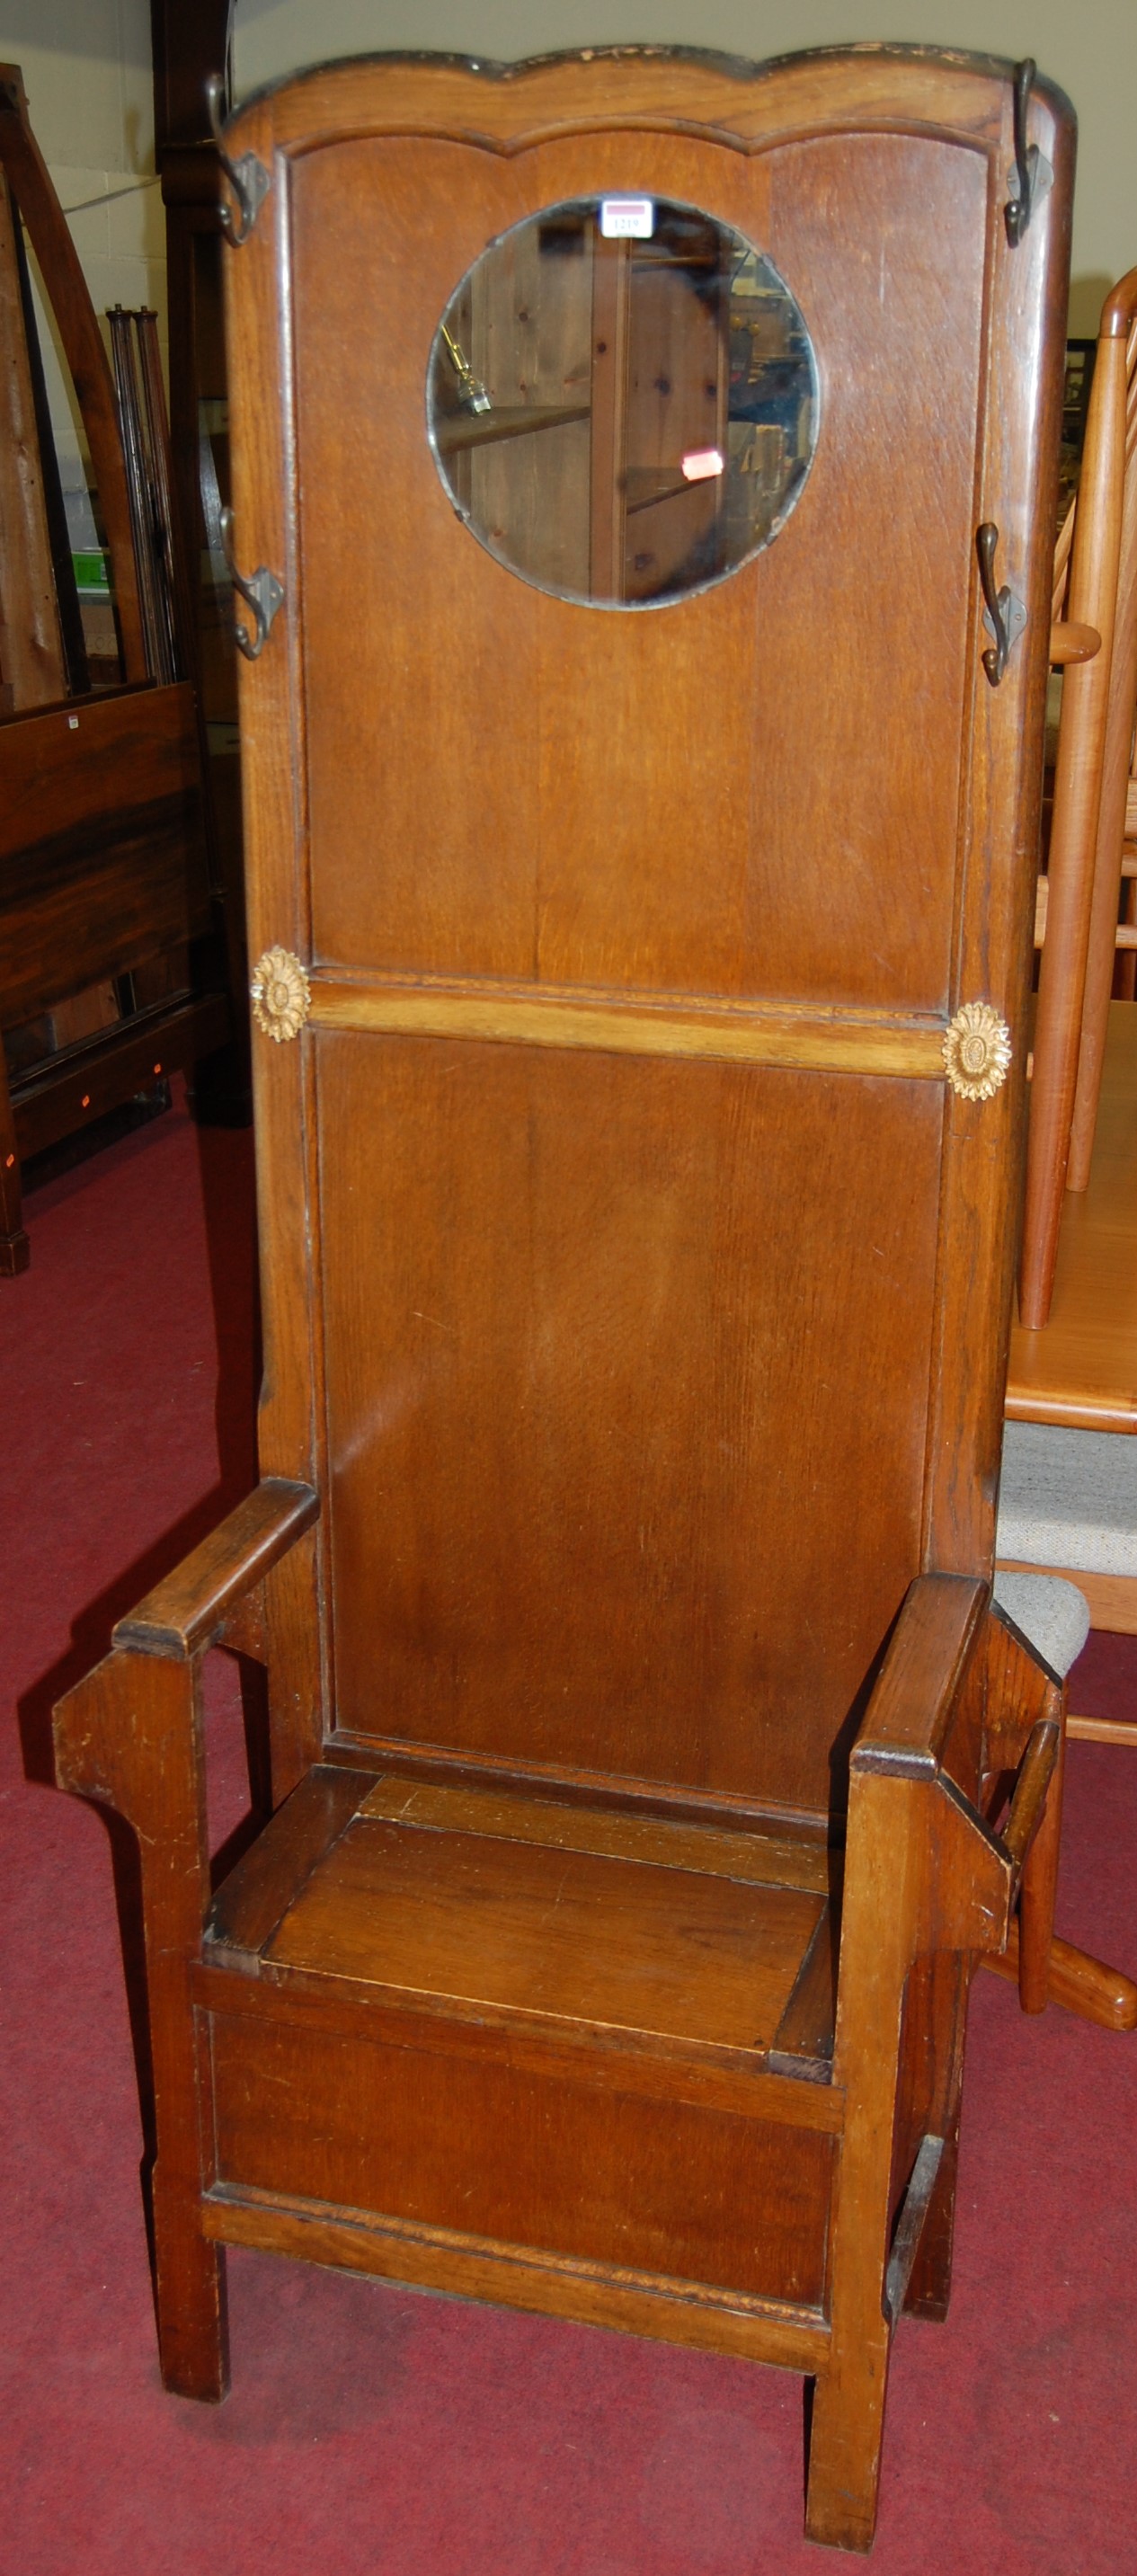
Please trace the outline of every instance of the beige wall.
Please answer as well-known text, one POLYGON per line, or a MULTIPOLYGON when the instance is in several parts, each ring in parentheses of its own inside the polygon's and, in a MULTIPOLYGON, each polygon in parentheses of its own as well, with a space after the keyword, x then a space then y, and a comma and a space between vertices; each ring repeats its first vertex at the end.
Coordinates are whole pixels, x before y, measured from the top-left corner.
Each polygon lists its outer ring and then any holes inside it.
MULTIPOLYGON (((114 304, 157 309, 163 345, 166 331, 165 219, 154 171, 153 95, 148 0, 0 0, 0 59, 18 64, 23 72, 31 119, 78 249, 97 313, 114 304)), ((41 339, 63 483, 78 541, 83 507, 71 497, 85 490, 78 423, 41 310, 41 339)))
POLYGON ((705 45, 756 58, 805 46, 870 37, 968 47, 1020 58, 1028 53, 1069 92, 1079 113, 1081 142, 1075 220, 1071 325, 1076 334, 1093 334, 1106 287, 1137 260, 1137 150, 1133 105, 1137 95, 1137 0, 236 0, 235 68, 238 93, 314 60, 383 48, 437 48, 506 59, 555 48, 607 42, 656 41, 705 45))

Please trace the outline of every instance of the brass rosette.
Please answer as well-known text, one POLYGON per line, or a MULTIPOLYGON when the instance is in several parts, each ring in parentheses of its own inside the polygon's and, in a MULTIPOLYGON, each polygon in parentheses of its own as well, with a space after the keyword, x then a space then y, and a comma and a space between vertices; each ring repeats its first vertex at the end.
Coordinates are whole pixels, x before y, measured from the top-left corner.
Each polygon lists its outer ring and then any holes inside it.
POLYGON ((309 1016, 311 1005, 309 979, 299 959, 284 947, 274 946, 263 954, 255 967, 250 986, 255 1021, 262 1032, 277 1043, 295 1038, 309 1016))
POLYGON ((985 1002, 968 1002, 956 1012, 943 1038, 943 1055, 949 1082, 958 1096, 977 1102, 989 1098, 1002 1086, 1012 1059, 1011 1031, 993 1006, 985 1002))

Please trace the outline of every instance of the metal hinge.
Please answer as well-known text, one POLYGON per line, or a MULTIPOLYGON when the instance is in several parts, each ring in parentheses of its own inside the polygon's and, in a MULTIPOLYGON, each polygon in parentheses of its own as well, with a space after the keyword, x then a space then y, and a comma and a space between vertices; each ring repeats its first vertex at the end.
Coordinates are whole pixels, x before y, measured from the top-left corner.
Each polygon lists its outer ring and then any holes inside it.
POLYGON ((256 155, 246 152, 234 163, 224 149, 222 112, 224 96, 224 82, 220 73, 207 77, 205 88, 210 125, 220 162, 237 202, 238 214, 222 199, 219 210, 222 227, 230 246, 239 247, 247 239, 271 184, 270 174, 256 155))

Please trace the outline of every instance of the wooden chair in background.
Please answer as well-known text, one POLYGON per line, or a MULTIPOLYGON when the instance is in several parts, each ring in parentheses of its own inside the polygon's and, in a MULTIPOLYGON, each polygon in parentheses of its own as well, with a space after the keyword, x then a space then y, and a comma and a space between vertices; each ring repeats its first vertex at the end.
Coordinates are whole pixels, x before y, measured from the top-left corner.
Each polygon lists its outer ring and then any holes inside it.
POLYGON ((976 1957, 1006 1949, 1018 1902, 1020 1994, 1036 2010, 1049 1995, 1063 1689, 989 1602, 1025 1086, 1029 943, 1053 546, 1045 474, 1060 402, 1073 117, 1031 66, 869 47, 753 68, 635 48, 508 68, 399 57, 330 67, 262 96, 230 128, 234 498, 242 553, 277 576, 284 607, 243 674, 265 1347, 260 1488, 116 1631, 112 1654, 57 1710, 60 1781, 123 1812, 138 1831, 158 2140, 153 2199, 160 2351, 168 2387, 216 2400, 227 2385, 222 2248, 245 2243, 790 2366, 815 2377, 807 2519, 815 2540, 871 2544, 890 2344, 899 2315, 947 2309, 966 1999, 976 1957), (623 502, 568 483, 618 416, 637 259, 619 262, 618 339, 561 422, 495 409, 477 343, 446 371, 440 323, 503 242, 532 253, 533 293, 589 317, 596 241, 650 242, 662 207, 675 241, 638 268, 675 343, 659 401, 717 403, 715 447, 647 461, 706 484, 689 589, 672 551, 650 607, 651 539, 636 528, 557 594, 533 508, 623 502), (726 369, 680 382, 683 344, 733 329, 739 241, 769 258, 736 336, 789 294, 801 325, 773 394, 813 449, 792 513, 760 551, 713 552, 750 507, 757 399, 733 422, 726 369), (268 1665, 275 1815, 214 1895, 206 1845, 200 1671, 214 1644, 268 1665), (494 520, 457 501, 423 414, 433 367, 493 463, 494 520), (1030 614, 990 650, 978 572, 995 550, 1030 614), (800 397, 807 340, 825 372, 820 418, 800 397))
POLYGON ((1044 1325, 1049 1314, 1065 1190, 1085 1190, 1089 1175, 1116 949, 1137 937, 1118 922, 1137 681, 1137 309, 1137 268, 1112 291, 1103 308, 1078 496, 1057 548, 1052 659, 1065 666, 1048 865, 1036 928, 1042 947, 1034 1041, 1019 1297, 1020 1322, 1031 1331, 1044 1325))
MULTIPOLYGON (((1052 658, 1065 664, 1048 872, 1041 880, 1036 942, 1042 947, 1030 1115, 1014 1415, 1006 1424, 997 1539, 998 1563, 1022 1589, 1018 1615, 1031 1635, 1031 1599, 1045 1603, 1047 1576, 1077 1584, 1095 1628, 1137 1633, 1137 1418, 1131 1342, 1133 1139, 1137 1126, 1137 1053, 1132 1000, 1109 999, 1117 983, 1132 996, 1137 929, 1133 916, 1137 877, 1133 775, 1137 640, 1137 274, 1134 270, 1113 290, 1103 310, 1081 485, 1056 549, 1052 658), (1103 1164, 1095 1182, 1096 1255, 1077 1213, 1078 1262, 1054 1322, 1049 1320, 1062 1223, 1075 1223, 1070 1197, 1089 1188, 1108 1032, 1112 1032, 1103 1164), (1094 1350, 1097 1385, 1079 1380, 1079 1352, 1094 1350), (1109 1223, 1110 1191, 1117 1197, 1117 1223, 1109 1223), (1023 1347, 1045 1325, 1038 1346, 1023 1347)), ((1071 1735, 1137 1747, 1137 1725, 1074 1714, 1068 1722, 1071 1735)))
POLYGON ((1115 980, 1115 989, 1121 998, 1132 1000, 1137 997, 1137 728, 1136 726, 1126 789, 1125 820, 1122 866, 1123 892, 1123 927, 1130 934, 1123 943, 1124 951, 1115 980))
MULTIPOLYGON (((1128 340, 1125 470, 1119 544, 1118 583, 1089 924, 1080 1044, 1066 1181, 1067 1189, 1081 1194, 1088 1186, 1102 1081, 1111 991, 1132 999, 1137 958, 1137 748, 1134 741, 1137 718, 1137 323, 1131 322, 1128 340)), ((1136 271, 1116 290, 1131 310, 1137 302, 1136 271)))

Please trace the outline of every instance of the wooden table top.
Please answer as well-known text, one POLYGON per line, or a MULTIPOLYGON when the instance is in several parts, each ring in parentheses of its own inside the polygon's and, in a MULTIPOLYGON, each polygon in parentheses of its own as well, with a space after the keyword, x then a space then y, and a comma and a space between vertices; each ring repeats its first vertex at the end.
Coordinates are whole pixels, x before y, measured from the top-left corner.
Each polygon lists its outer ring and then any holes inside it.
POLYGON ((1137 1434, 1137 1004, 1112 1002, 1096 1141, 1089 1190, 1066 1194, 1050 1320, 1040 1331, 1013 1330, 1006 1405, 1007 1418, 1137 1434))

